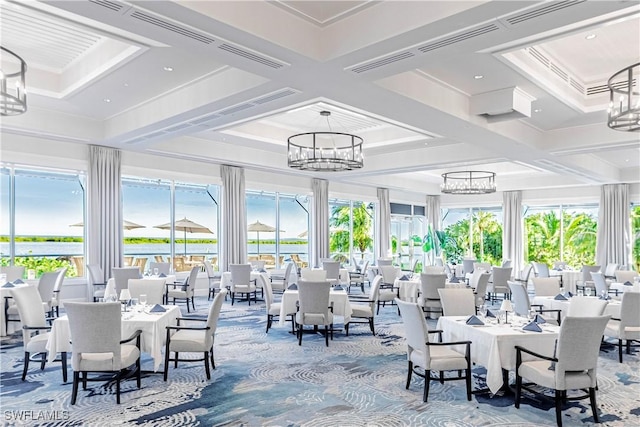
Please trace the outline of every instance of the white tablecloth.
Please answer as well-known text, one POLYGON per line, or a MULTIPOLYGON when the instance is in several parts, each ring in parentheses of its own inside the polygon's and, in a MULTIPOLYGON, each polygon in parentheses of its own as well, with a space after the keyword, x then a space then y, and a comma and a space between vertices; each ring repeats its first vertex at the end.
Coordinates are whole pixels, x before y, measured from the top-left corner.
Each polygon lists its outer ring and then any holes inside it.
MULTIPOLYGON (((250 280, 255 280, 256 286, 258 287, 262 287, 261 281, 257 279, 259 279, 260 275, 263 275, 266 280, 270 280, 270 274, 267 272, 251 271, 250 276, 250 280)), ((231 287, 231 272, 222 272, 221 281, 221 288, 231 287)))
MULTIPOLYGON (((176 320, 181 314, 179 307, 174 305, 163 306, 168 310, 164 313, 152 314, 131 311, 122 313, 122 339, 128 338, 138 329, 142 330, 141 339, 141 351, 150 354, 154 361, 154 371, 158 370, 163 361, 163 351, 165 343, 166 333, 166 326, 177 324, 176 320)), ((58 318, 53 322, 50 336, 46 346, 48 353, 49 363, 54 360, 57 352, 71 352, 71 342, 69 323, 67 315, 58 318)))
MULTIPOLYGON (((534 297, 532 304, 537 305, 542 305, 544 309, 561 310, 561 319, 565 317, 571 300, 554 300, 555 297, 547 296, 541 296, 539 297, 534 297)), ((610 299, 605 309, 604 314, 609 315, 616 318, 620 318, 621 302, 618 300, 610 299)), ((593 298, 598 298, 594 296, 593 298)))
MULTIPOLYGON (((150 275, 152 276, 143 276, 142 279, 166 279, 165 282, 166 283, 172 284, 176 282, 176 276, 174 275, 167 275, 166 277, 162 277, 156 276, 150 275)), ((115 282, 114 278, 110 278, 107 282, 107 284, 105 288, 105 296, 115 292, 115 282)))
POLYGON ((621 283, 620 283, 615 282, 610 284, 610 290, 617 290, 619 294, 630 291, 635 292, 640 292, 640 286, 636 285, 628 286, 621 283))
MULTIPOLYGON (((519 345, 533 350, 544 355, 552 356, 555 342, 558 335, 559 327, 551 325, 542 325, 543 333, 522 331, 522 324, 528 320, 515 316, 510 325, 498 325, 494 324, 482 326, 471 326, 464 323, 469 316, 441 316, 438 321, 437 329, 443 329, 443 341, 471 341, 471 357, 472 361, 485 367, 487 371, 486 378, 487 386, 494 395, 503 385, 502 370, 515 370, 516 364, 516 353, 515 346, 519 345)), ((524 360, 528 360, 527 355, 523 355, 524 360)))
MULTIPOLYGON (((343 316, 345 324, 349 322, 352 314, 352 310, 348 296, 345 290, 337 291, 331 288, 329 298, 330 304, 332 301, 334 305, 333 314, 339 316, 343 316)), ((284 326, 288 314, 296 313, 296 303, 298 300, 298 290, 286 290, 282 295, 280 315, 279 316, 279 325, 284 326)))
POLYGON ((404 301, 413 302, 417 302, 417 297, 419 292, 420 286, 420 280, 418 277, 417 279, 405 280, 396 279, 394 282, 395 287, 399 288, 399 298, 404 301))
POLYGON ((582 271, 564 270, 559 271, 557 270, 550 270, 549 273, 551 277, 558 277, 558 276, 562 278, 561 285, 566 293, 568 291, 575 295, 577 290, 576 286, 577 282, 582 279, 582 271))

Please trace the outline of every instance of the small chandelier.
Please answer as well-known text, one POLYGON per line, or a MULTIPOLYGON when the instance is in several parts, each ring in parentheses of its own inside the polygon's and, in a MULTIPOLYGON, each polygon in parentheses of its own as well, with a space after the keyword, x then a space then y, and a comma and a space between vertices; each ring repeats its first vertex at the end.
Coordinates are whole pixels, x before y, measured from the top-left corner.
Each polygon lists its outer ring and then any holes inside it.
POLYGON ((441 187, 441 192, 448 194, 481 194, 492 193, 496 191, 495 176, 495 172, 479 171, 459 171, 457 172, 450 172, 442 174, 444 181, 441 187))
POLYGON ((17 115, 27 112, 26 94, 25 77, 27 67, 25 61, 13 52, 1 46, 0 47, 0 116, 10 116, 17 115))
POLYGON ((330 111, 321 111, 320 115, 326 118, 329 131, 320 131, 297 134, 289 137, 287 146, 288 150, 288 166, 296 169, 312 171, 344 171, 362 168, 363 164, 362 138, 351 134, 332 131, 329 121, 330 111))
POLYGON ((610 102, 608 110, 608 125, 611 129, 623 131, 640 131, 640 83, 638 80, 640 77, 640 63, 636 63, 616 73, 606 82, 610 92, 610 102))

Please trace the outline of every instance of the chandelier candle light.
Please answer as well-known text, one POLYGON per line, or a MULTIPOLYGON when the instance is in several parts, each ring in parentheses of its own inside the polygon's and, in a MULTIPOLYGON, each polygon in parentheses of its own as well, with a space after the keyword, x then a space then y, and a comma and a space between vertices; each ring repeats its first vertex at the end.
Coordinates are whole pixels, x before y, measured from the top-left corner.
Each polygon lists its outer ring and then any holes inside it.
POLYGON ((637 63, 619 71, 610 78, 607 83, 610 94, 610 101, 608 110, 608 125, 611 129, 623 131, 640 131, 640 83, 638 80, 640 77, 640 63, 637 63))
POLYGON ((456 172, 450 172, 442 174, 444 181, 441 187, 441 192, 448 194, 484 194, 496 192, 495 176, 495 172, 481 171, 458 171, 456 172))
POLYGON ((25 113, 27 109, 26 98, 25 76, 27 68, 25 61, 13 52, 1 46, 0 47, 0 116, 11 116, 25 113))
POLYGON ((326 118, 329 131, 320 131, 296 134, 288 138, 288 166, 296 169, 312 171, 345 171, 362 168, 363 166, 362 138, 352 134, 332 131, 329 121, 330 111, 321 111, 320 115, 326 118))

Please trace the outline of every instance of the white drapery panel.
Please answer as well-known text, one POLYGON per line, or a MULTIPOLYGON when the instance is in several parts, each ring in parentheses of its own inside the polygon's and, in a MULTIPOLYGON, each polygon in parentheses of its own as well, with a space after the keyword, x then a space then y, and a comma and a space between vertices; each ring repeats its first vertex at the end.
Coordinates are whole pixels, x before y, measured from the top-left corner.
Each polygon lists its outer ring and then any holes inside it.
POLYGON ((390 257, 390 227, 391 219, 389 195, 389 190, 386 188, 377 188, 378 206, 379 213, 376 217, 378 221, 377 227, 378 233, 377 239, 378 243, 377 247, 378 249, 378 253, 376 259, 390 257))
POLYGON ((523 229, 522 206, 522 195, 521 191, 509 191, 503 193, 503 259, 508 259, 512 261, 512 270, 514 277, 519 277, 522 268, 524 264, 524 242, 523 229))
POLYGON ((317 267, 320 266, 320 258, 329 258, 329 218, 328 181, 320 179, 313 179, 312 184, 313 199, 312 210, 312 222, 311 226, 312 234, 312 265, 317 267))
POLYGON ((597 231, 596 256, 596 263, 604 269, 608 263, 614 263, 630 265, 630 213, 629 184, 610 184, 602 186, 601 191, 597 231))
POLYGON ((246 208, 245 182, 244 169, 232 166, 221 165, 222 191, 221 205, 222 243, 221 263, 220 265, 221 271, 229 271, 229 264, 247 263, 247 231, 246 208))
POLYGON ((435 265, 435 260, 440 254, 441 248, 436 232, 441 230, 441 220, 440 199, 440 195, 426 195, 426 207, 427 233, 431 241, 431 249, 424 255, 427 257, 429 265, 435 265))
MULTIPOLYGON (((88 193, 87 197, 88 203, 87 217, 85 222, 87 241, 87 264, 99 264, 105 273, 105 278, 111 277, 111 271, 113 267, 121 267, 123 263, 123 226, 121 196, 121 154, 119 150, 108 147, 90 145, 89 150, 89 159, 87 183, 88 193)), ((93 298, 93 290, 88 287, 86 292, 93 298)))

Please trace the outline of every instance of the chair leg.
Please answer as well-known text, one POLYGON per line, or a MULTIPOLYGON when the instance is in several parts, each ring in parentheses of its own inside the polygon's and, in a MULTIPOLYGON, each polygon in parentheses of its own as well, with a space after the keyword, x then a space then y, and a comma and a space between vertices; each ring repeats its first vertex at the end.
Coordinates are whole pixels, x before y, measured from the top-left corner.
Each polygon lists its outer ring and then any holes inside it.
POLYGON ((216 369, 215 368, 214 358, 213 345, 210 351, 210 360, 212 369, 216 369))
POLYGON ((589 395, 594 421, 596 423, 600 423, 597 409, 596 400, 595 389, 591 387, 590 389, 589 387, 589 395))
POLYGON ((29 352, 25 352, 24 359, 24 364, 22 377, 22 381, 25 381, 26 376, 29 364, 30 358, 30 354, 29 352))
POLYGON ((369 320, 369 323, 372 334, 373 335, 375 336, 375 333, 374 320, 372 316, 369 320))
POLYGON ((409 389, 410 383, 412 376, 413 364, 410 360, 408 363, 408 371, 406 383, 406 389, 409 389))
POLYGON ((515 402, 515 407, 518 409, 520 406, 521 395, 522 381, 522 377, 518 375, 517 371, 516 374, 516 381, 515 402))
POLYGON ((430 371, 426 370, 425 371, 424 387, 423 398, 423 402, 427 402, 428 398, 429 391, 430 385, 430 371))
POLYGON ((139 390, 141 387, 141 361, 139 356, 136 362, 136 384, 139 390))
POLYGON ((169 330, 167 330, 167 334, 165 348, 164 374, 163 372, 164 377, 164 381, 167 381, 169 365, 170 352, 169 347, 170 349, 170 334, 169 330))
POLYGON ((272 318, 271 315, 268 314, 266 329, 266 332, 264 333, 268 333, 269 328, 270 330, 272 318))
POLYGON ((349 324, 347 323, 344 325, 345 327, 346 336, 349 336, 349 324))
POLYGON ((297 329, 298 327, 297 331, 299 344, 301 347, 302 339, 302 327, 304 327, 300 324, 298 324, 297 329))
POLYGON ((63 382, 66 383, 67 381, 67 354, 66 352, 62 352, 61 355, 62 370, 63 376, 63 382))
POLYGON ((83 390, 86 390, 87 388, 87 372, 82 372, 82 376, 83 390))
POLYGON ((80 378, 79 379, 80 372, 76 371, 74 371, 73 377, 72 394, 71 401, 71 405, 75 405, 77 396, 78 389, 78 385, 80 378))
POLYGON ((120 385, 121 377, 120 372, 117 376, 116 381, 116 400, 117 404, 120 404, 120 385))
POLYGON ((465 372, 465 379, 467 390, 467 400, 470 401, 471 401, 471 372, 470 365, 465 372))
POLYGON ((210 374, 209 361, 209 356, 208 351, 205 351, 204 354, 204 359, 205 369, 207 380, 210 380, 211 376, 210 374))
POLYGON ((619 362, 622 363, 623 359, 623 341, 622 339, 618 339, 619 358, 619 362))
POLYGON ((176 368, 176 370, 178 366, 179 352, 174 352, 175 357, 174 362, 174 368, 176 368))
POLYGON ((233 307, 234 304, 235 296, 235 292, 231 292, 231 303, 233 307))
POLYGON ((555 390, 555 408, 557 425, 558 427, 562 427, 562 418, 561 414, 562 410, 562 392, 559 390, 555 390))

